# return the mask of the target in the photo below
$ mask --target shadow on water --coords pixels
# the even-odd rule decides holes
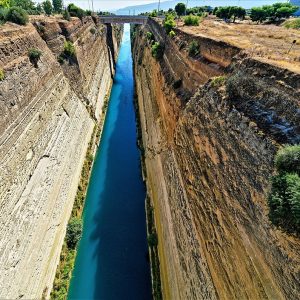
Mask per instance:
[[[68,299],[101,299],[105,300],[118,299],[151,299],[151,288],[150,269],[147,257],[146,229],[144,204],[145,198],[145,188],[142,182],[138,149],[136,143],[136,133],[135,116],[133,104],[133,96],[134,90],[131,51],[128,24],[126,27],[117,65],[117,71],[113,87],[106,120],[99,150],[94,165],[88,192],[84,214],[84,231],[79,247],[69,293]]]

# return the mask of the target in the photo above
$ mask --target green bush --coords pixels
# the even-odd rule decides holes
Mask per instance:
[[[75,48],[72,42],[68,41],[65,41],[64,44],[64,54],[66,57],[67,58],[74,58],[76,53]]]
[[[272,177],[271,180],[272,187],[268,197],[269,213],[269,217],[272,223],[283,228],[289,232],[294,232],[298,234],[300,233],[300,176],[299,178],[300,170],[300,145],[296,145],[294,146],[287,146],[280,150],[278,152],[275,158],[275,164],[278,174]]]
[[[77,17],[81,19],[85,16],[86,16],[86,12],[82,9],[71,3],[72,4],[69,4],[67,9],[68,9],[69,12],[72,17]]]
[[[8,11],[6,17],[6,21],[12,22],[21,25],[25,25],[27,24],[29,20],[27,12],[23,9],[19,7],[11,7]]]
[[[6,8],[1,8],[0,6],[0,25],[5,23],[7,18],[8,9]]]
[[[199,51],[200,47],[199,45],[196,41],[192,41],[189,46],[189,55],[192,56],[196,56],[198,53],[199,55]]]
[[[200,21],[200,17],[191,15],[190,15],[184,18],[184,25],[191,26],[198,26]]]
[[[5,74],[4,70],[0,68],[0,81],[3,81],[5,78]]]
[[[300,18],[296,18],[296,19],[285,21],[286,22],[282,25],[285,27],[289,29],[291,28],[292,29],[300,29]]]
[[[172,29],[169,33],[169,35],[172,39],[173,38],[177,35],[176,34]]]
[[[66,238],[66,242],[69,249],[75,249],[79,240],[80,240],[82,233],[82,221],[81,219],[76,217],[72,217],[69,222],[67,226]]]
[[[156,58],[157,59],[159,59],[163,57],[164,51],[164,46],[159,43],[160,42],[156,42],[152,45],[151,50],[152,56]]]
[[[147,32],[146,35],[148,41],[150,41],[154,40],[154,36],[152,32]]]
[[[214,77],[211,82],[212,87],[219,87],[223,85],[224,84],[225,84],[227,78],[225,77],[227,76],[216,76],[218,77]]]
[[[91,28],[90,31],[91,34],[95,34],[96,33],[96,29],[95,28]]]
[[[42,52],[38,49],[34,48],[30,48],[28,51],[28,56],[30,60],[31,63],[34,64],[35,67],[37,67],[37,64],[42,54]]]
[[[174,20],[174,16],[170,14],[168,16],[167,14],[166,20],[164,22],[164,27],[166,31],[167,34],[175,28],[176,24]]]
[[[300,145],[295,145],[293,146],[287,146],[278,151],[278,152],[275,158],[275,165],[278,171],[278,172],[283,173],[294,173],[294,172],[300,175]]]
[[[149,234],[148,239],[147,237],[149,247],[156,247],[158,244],[158,238],[156,232],[152,232],[154,233]]]

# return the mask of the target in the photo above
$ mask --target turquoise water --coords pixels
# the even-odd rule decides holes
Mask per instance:
[[[133,103],[134,88],[129,25],[125,25],[124,35],[116,68],[116,75],[113,86],[100,145],[96,157],[89,185],[84,214],[84,220],[83,235],[79,246],[69,292],[68,299],[101,299],[105,300],[116,299],[151,299],[151,288],[150,269],[147,254],[146,229],[144,204],[145,198],[145,188],[142,181],[139,158],[139,153],[136,143],[137,138],[136,134],[135,115]]]

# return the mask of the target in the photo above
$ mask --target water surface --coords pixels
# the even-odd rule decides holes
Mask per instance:
[[[133,100],[134,89],[129,24],[125,26],[125,30],[116,69],[116,75],[111,95],[101,141],[96,157],[89,185],[84,214],[84,220],[83,235],[79,246],[69,292],[68,299],[101,299],[105,300],[118,299],[151,299],[151,285],[149,264],[147,258],[146,226],[144,205],[145,197],[145,188],[142,182],[138,149],[136,145],[137,141]]]

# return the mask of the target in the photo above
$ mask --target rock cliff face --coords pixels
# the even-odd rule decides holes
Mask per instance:
[[[42,21],[33,19],[31,24],[24,27],[8,23],[0,28],[0,68],[4,70],[5,78],[0,84],[0,253],[0,299],[37,299],[50,293],[65,233],[66,225],[71,212],[86,151],[96,120],[100,114],[105,96],[109,93],[113,72],[112,53],[117,54],[123,29],[114,26],[111,37],[106,35],[107,28],[91,18],[87,18],[81,21],[75,17],[69,22],[53,18]],[[73,41],[76,51],[76,61],[72,64],[66,62],[61,66],[57,61],[57,56],[62,52],[65,40]],[[37,65],[32,64],[27,54],[30,48],[37,48],[43,53]],[[108,46],[107,37],[115,47],[112,52]]]
[[[135,64],[136,88],[145,160],[147,190],[153,204],[157,231],[163,295],[165,299],[298,299],[300,291],[300,240],[275,229],[269,222],[266,197],[269,187],[268,179],[274,170],[273,161],[277,148],[282,144],[299,142],[300,130],[299,75],[250,59],[237,48],[211,38],[190,36],[178,30],[173,40],[166,36],[160,25],[151,19],[146,27],[136,27],[133,52]],[[146,31],[152,32],[156,41],[165,45],[164,57],[158,61],[152,57],[149,42],[146,37]],[[195,59],[188,56],[188,43],[195,38],[200,46],[200,55]],[[210,79],[219,75],[226,76],[226,86]]]

